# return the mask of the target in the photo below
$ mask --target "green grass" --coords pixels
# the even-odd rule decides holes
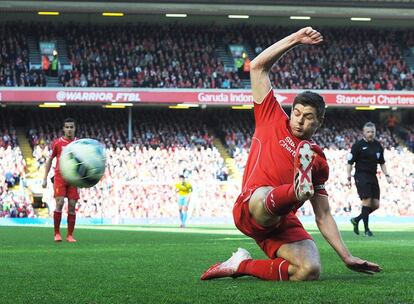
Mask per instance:
[[[200,275],[213,263],[227,259],[239,245],[249,250],[256,259],[266,257],[252,240],[225,226],[208,227],[202,226],[181,230],[166,226],[137,226],[104,227],[97,229],[76,228],[77,243],[71,244],[64,242],[56,244],[52,240],[52,227],[0,227],[0,303],[202,303],[235,303],[239,304],[264,303],[414,303],[413,281],[414,273],[414,229],[391,225],[377,231],[375,238],[356,237],[349,230],[343,232],[344,239],[353,254],[380,263],[383,268],[383,273],[372,276],[355,273],[347,269],[315,229],[309,228],[320,249],[323,267],[322,280],[315,282],[267,282],[249,277],[235,279],[223,279],[203,282],[199,280]]]

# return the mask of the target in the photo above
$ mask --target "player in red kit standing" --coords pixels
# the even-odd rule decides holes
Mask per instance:
[[[324,184],[328,180],[329,169],[326,159],[321,149],[310,140],[323,121],[325,112],[325,103],[320,95],[307,91],[296,96],[292,106],[290,120],[274,97],[269,77],[269,73],[274,63],[285,53],[297,45],[316,45],[324,41],[322,35],[310,27],[306,27],[282,39],[265,50],[251,62],[250,72],[254,105],[255,129],[242,183],[242,192],[234,204],[233,215],[236,227],[246,235],[254,239],[270,259],[264,260],[253,260],[248,251],[241,248],[227,261],[213,265],[202,275],[201,280],[249,275],[265,280],[285,281],[290,280],[298,281],[319,279],[321,268],[319,252],[312,238],[304,228],[295,214],[306,200],[310,200],[315,214],[316,223],[321,233],[349,269],[370,274],[381,271],[378,265],[353,256],[342,241],[339,231],[330,211],[328,197]]]
[[[57,158],[53,183],[54,195],[56,202],[56,208],[54,212],[54,239],[57,243],[62,241],[60,233],[60,226],[62,214],[62,209],[64,205],[64,198],[67,197],[68,201],[68,216],[67,221],[68,227],[66,241],[71,242],[77,242],[73,237],[73,235],[76,219],[75,207],[79,197],[78,191],[77,187],[68,185],[59,172],[59,159],[64,147],[75,140],[75,133],[76,129],[75,122],[71,117],[64,120],[63,129],[64,135],[52,143],[52,151],[51,155],[47,161],[45,167],[45,172],[42,187],[46,189],[47,183],[47,177],[52,164],[53,158]]]

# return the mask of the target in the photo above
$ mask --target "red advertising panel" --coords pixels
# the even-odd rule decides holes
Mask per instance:
[[[43,88],[2,88],[0,91],[0,103],[33,103],[56,102],[81,104],[108,103],[138,103],[155,104],[160,103],[169,104],[186,103],[220,105],[236,105],[251,104],[253,100],[250,90],[208,90],[180,89],[103,89],[55,88],[51,89]],[[316,91],[324,97],[327,105],[332,106],[384,106],[407,107],[414,107],[414,92],[402,91],[398,92],[384,91]],[[291,104],[295,96],[302,91],[296,90],[275,90],[275,94],[280,103],[287,104]]]

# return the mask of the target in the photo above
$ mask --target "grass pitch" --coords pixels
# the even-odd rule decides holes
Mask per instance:
[[[376,233],[374,238],[357,237],[348,228],[341,229],[345,241],[353,254],[380,263],[383,269],[382,273],[372,276],[355,273],[347,269],[313,226],[309,228],[320,250],[323,268],[321,280],[316,282],[266,282],[250,277],[234,279],[227,278],[209,281],[200,281],[199,276],[214,262],[226,260],[237,247],[243,247],[250,251],[254,258],[266,258],[255,242],[229,227],[197,227],[182,229],[164,226],[148,226],[142,227],[130,226],[78,227],[75,232],[78,242],[74,244],[64,242],[55,244],[52,240],[53,227],[0,227],[0,303],[179,303],[233,303],[237,304],[262,303],[414,303],[413,279],[414,275],[414,226],[394,226],[372,227]]]

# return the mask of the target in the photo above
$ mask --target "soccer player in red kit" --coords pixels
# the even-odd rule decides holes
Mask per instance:
[[[66,241],[71,242],[76,242],[73,235],[76,219],[75,207],[79,197],[78,191],[77,187],[68,185],[61,175],[59,169],[59,159],[63,148],[70,143],[76,140],[75,135],[76,127],[74,119],[70,118],[65,118],[63,125],[63,129],[64,135],[52,143],[52,151],[51,155],[47,161],[45,167],[44,179],[41,187],[46,188],[47,184],[47,177],[52,165],[53,158],[57,158],[53,183],[54,195],[56,202],[56,208],[54,212],[54,239],[57,243],[62,241],[60,233],[60,226],[62,214],[62,209],[64,205],[64,198],[67,197],[68,201],[68,216],[67,221],[68,227]]]
[[[264,260],[254,260],[247,250],[240,248],[227,261],[213,265],[202,275],[201,280],[249,275],[265,280],[293,280],[298,281],[319,279],[321,268],[320,255],[313,239],[306,231],[294,213],[309,199],[315,214],[315,219],[319,230],[349,269],[370,274],[381,271],[378,265],[353,256],[342,241],[339,231],[330,211],[328,197],[324,184],[328,180],[329,169],[326,159],[321,149],[310,140],[323,121],[325,112],[325,103],[320,95],[307,91],[296,96],[292,106],[290,120],[274,97],[269,77],[269,73],[274,63],[285,53],[297,45],[316,45],[324,41],[322,35],[310,27],[306,27],[282,39],[266,49],[251,62],[250,71],[254,105],[255,129],[242,183],[242,192],[234,204],[233,215],[236,227],[246,235],[254,239],[270,259]]]

